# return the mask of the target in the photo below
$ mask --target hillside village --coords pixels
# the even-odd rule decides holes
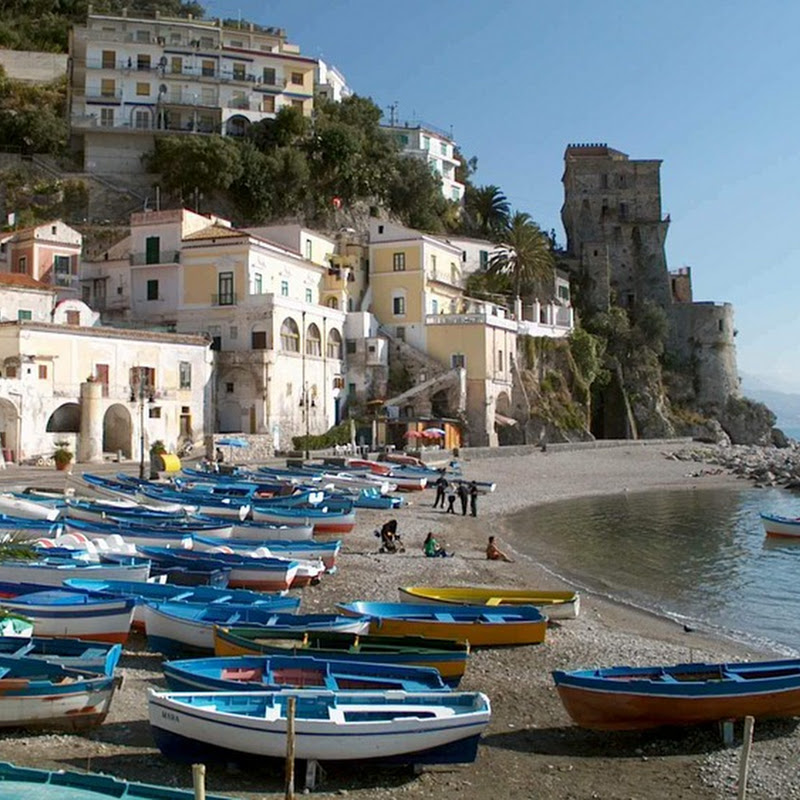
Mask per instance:
[[[66,172],[62,159],[23,151],[2,154],[3,169],[24,169],[60,188],[40,203],[53,217],[24,219],[7,182],[2,197],[7,225],[0,237],[0,441],[5,460],[20,462],[48,455],[63,441],[87,464],[115,455],[135,459],[157,441],[173,452],[193,446],[213,452],[215,435],[235,433],[248,438],[250,460],[282,451],[343,445],[406,448],[423,428],[441,427],[440,447],[490,446],[571,439],[661,437],[687,433],[720,442],[781,443],[769,410],[740,397],[732,306],[693,300],[690,267],[670,271],[663,248],[670,220],[661,209],[659,160],[635,160],[605,144],[569,144],[565,151],[563,224],[568,241],[562,249],[524,214],[512,213],[497,187],[475,187],[452,135],[426,122],[383,121],[368,136],[381,172],[345,176],[336,159],[315,174],[318,199],[309,213],[308,198],[287,206],[293,179],[291,146],[274,144],[289,128],[324,140],[314,157],[347,150],[346,116],[367,111],[336,67],[303,55],[279,27],[229,26],[218,20],[92,13],[71,29],[67,56],[1,51],[7,79],[38,83],[65,76],[70,147],[82,160]],[[185,181],[214,180],[214,171],[192,152],[233,158],[251,201],[247,207]],[[385,181],[410,184],[410,175],[435,188],[434,216],[421,216],[417,196],[398,198]],[[280,197],[257,195],[266,184],[285,186]],[[79,212],[65,202],[66,187],[84,202]],[[190,160],[182,174],[176,153]]]

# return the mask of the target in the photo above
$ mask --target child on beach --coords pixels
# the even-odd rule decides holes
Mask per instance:
[[[505,553],[498,548],[494,541],[496,537],[492,536],[489,536],[488,543],[486,550],[486,556],[487,560],[501,560],[507,562],[513,563],[513,559],[509,558]]]

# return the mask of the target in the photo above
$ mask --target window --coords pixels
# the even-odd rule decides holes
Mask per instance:
[[[151,115],[149,111],[141,109],[140,110],[136,110],[134,120],[134,127],[137,129],[146,129],[150,128]]]
[[[422,136],[422,149],[427,150],[431,149],[430,148],[430,137],[426,136]]]
[[[288,280],[282,280],[280,286],[281,295],[288,297],[289,293],[289,284]]]
[[[628,215],[628,208],[626,203],[619,203],[619,220],[626,220]]]
[[[17,267],[16,272],[23,274],[27,274],[27,256],[20,256],[17,261]]]
[[[405,326],[396,326],[395,334],[396,338],[400,341],[405,341]]]
[[[346,342],[346,353],[349,355],[355,354],[357,351],[357,343],[351,339]]]
[[[233,79],[236,80],[242,81],[246,80],[246,76],[245,65],[242,63],[233,63]]]
[[[262,71],[262,82],[271,86],[276,86],[276,72],[274,68],[264,67]]]
[[[313,301],[313,294],[312,289],[306,287],[305,292],[305,299],[306,303],[312,303]]]
[[[14,380],[17,376],[17,367],[12,365],[6,368],[6,377]]]
[[[226,393],[230,394],[234,393],[235,386],[233,382],[228,382],[225,384],[226,392]]]
[[[238,326],[230,326],[229,331],[229,338],[232,340],[237,340],[238,338]]]
[[[489,259],[489,255],[488,251],[484,250],[479,250],[479,263],[480,269],[484,270],[488,267]]]
[[[438,314],[439,307],[438,306],[438,300],[434,299],[433,298],[431,305],[431,313],[434,315]]]
[[[47,379],[47,365],[41,364],[38,367],[38,375],[39,379]]]
[[[342,356],[342,338],[340,333],[336,329],[332,329],[329,333],[328,336],[326,353],[328,358],[332,359],[341,360]]]
[[[305,239],[305,258],[308,260],[312,260],[312,241],[309,239]]]
[[[212,60],[201,60],[201,72],[202,76],[209,77],[214,77],[215,73],[215,62]]]
[[[211,37],[203,36],[200,40],[200,46],[204,48],[213,48],[215,45],[214,39]]]
[[[151,67],[151,58],[149,54],[137,54],[137,70],[149,70]]]
[[[64,255],[55,255],[53,262],[54,281],[56,285],[69,285],[71,280],[71,257]]]
[[[241,90],[233,90],[230,105],[232,108],[243,109],[249,109],[249,102],[245,92]]]
[[[148,414],[149,418],[154,419],[161,419],[161,407],[155,406],[157,407],[150,407],[148,410]]]
[[[570,296],[570,291],[568,286],[562,284],[558,284],[557,290],[558,298],[569,302]]]
[[[440,142],[440,151],[441,155],[446,156],[448,155],[448,145],[444,142]]]
[[[292,318],[286,318],[282,324],[280,332],[281,346],[281,350],[292,352],[300,352],[300,338],[298,326]]]
[[[112,50],[102,50],[102,68],[107,69],[114,69],[116,66],[116,52]]]
[[[352,398],[355,397],[356,393],[356,384],[354,383],[348,383],[348,396]]]
[[[497,358],[496,367],[497,371],[503,371],[504,367],[503,354],[503,350],[497,350]]]
[[[267,336],[265,331],[253,331],[251,334],[251,349],[256,350],[267,350]]]
[[[304,103],[303,100],[298,99],[294,99],[290,102],[292,107],[297,109],[302,112],[304,107]]]
[[[437,260],[436,255],[431,254],[431,266],[432,276],[435,280],[437,277]]]
[[[160,262],[160,237],[156,236],[147,237],[145,241],[145,264],[156,264]]]
[[[463,354],[451,354],[451,369],[466,368],[466,356]]]
[[[256,274],[254,277],[254,286],[253,293],[259,295],[263,293],[263,276],[260,274]]]
[[[393,314],[396,316],[404,316],[406,312],[405,311],[405,296],[394,296],[393,299]]]
[[[18,321],[28,321],[32,320],[32,311],[28,310],[18,309]]]
[[[147,82],[136,82],[136,96],[150,96],[150,84]]]
[[[179,364],[179,389],[187,389],[191,388],[191,362],[180,361]]]
[[[291,83],[294,85],[298,85],[302,86],[304,82],[304,76],[302,72],[291,72]]]
[[[66,324],[76,326],[80,326],[80,312],[76,310],[68,310],[66,313]]]
[[[139,42],[145,42],[145,43],[150,41],[150,32],[147,30],[136,30],[136,41]]]
[[[159,300],[159,281],[156,279],[151,279],[147,281],[146,290],[146,298],[148,301]]]
[[[100,127],[113,127],[114,123],[114,108],[100,108]]]
[[[393,271],[405,271],[406,266],[405,257],[405,253],[399,252],[401,253],[393,253]]]
[[[221,351],[221,336],[217,335],[213,335],[211,338],[212,340],[210,349],[213,351]]]
[[[171,62],[170,71],[174,74],[181,74],[183,71],[183,61],[182,57],[176,56],[171,57]]]
[[[116,93],[115,79],[101,79],[101,88],[100,92],[101,96],[106,97],[114,97]]]
[[[321,338],[319,329],[315,324],[311,324],[307,330],[305,346],[305,354],[311,356],[321,356]]]
[[[262,112],[267,113],[275,113],[275,96],[265,96],[262,100]]]
[[[234,305],[235,298],[234,295],[234,273],[229,271],[219,273],[218,279],[219,305]]]

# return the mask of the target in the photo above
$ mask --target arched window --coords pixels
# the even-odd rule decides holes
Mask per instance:
[[[338,301],[336,297],[331,297],[327,299],[326,304],[329,308],[336,309],[338,309],[339,306]]]
[[[340,360],[342,357],[342,338],[340,333],[335,329],[331,329],[328,335],[327,344],[327,358],[336,359]]]
[[[306,337],[305,350],[306,355],[313,356],[321,356],[321,338],[319,328],[313,323],[308,326]]]
[[[283,322],[280,330],[281,350],[291,352],[300,352],[300,336],[297,324],[292,318],[286,318]]]

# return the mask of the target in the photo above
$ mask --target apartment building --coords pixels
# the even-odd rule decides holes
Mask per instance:
[[[318,60],[302,56],[297,45],[288,43],[284,29],[249,24],[234,28],[224,27],[221,21],[156,17],[152,19],[89,13],[86,24],[74,27],[70,37],[69,102],[71,128],[75,146],[83,150],[86,171],[104,174],[142,172],[141,156],[152,150],[155,136],[167,134],[217,134],[242,137],[251,124],[274,116],[282,107],[294,106],[307,116],[312,115]]]
[[[451,134],[426,123],[405,123],[387,124],[382,126],[397,142],[405,154],[424,160],[441,179],[443,196],[447,199],[459,203],[463,200],[465,186],[456,180],[456,170],[460,163],[455,156],[456,145]]]

